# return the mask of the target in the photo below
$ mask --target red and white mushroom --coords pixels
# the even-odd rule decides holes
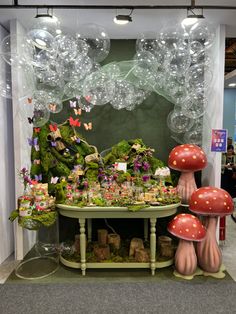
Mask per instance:
[[[205,168],[207,164],[207,159],[205,154],[203,150],[199,146],[192,144],[184,144],[174,147],[169,155],[168,166],[175,170],[181,171],[181,175],[178,182],[177,190],[184,204],[188,204],[191,195],[193,191],[197,189],[194,176],[194,172],[201,170]]]
[[[197,252],[198,262],[200,266],[203,270],[207,272],[214,273],[218,272],[222,263],[222,255],[216,239],[216,230],[218,219],[218,217],[222,217],[228,215],[232,213],[234,209],[234,205],[233,200],[229,193],[223,189],[214,187],[203,187],[196,190],[191,196],[189,204],[189,209],[193,212],[200,215],[206,216],[204,223],[207,229],[207,232],[205,240],[197,244]]]
[[[172,234],[180,239],[179,242],[178,247],[176,251],[175,258],[175,267],[178,273],[185,276],[189,276],[194,274],[196,270],[197,266],[197,257],[195,251],[194,244],[193,246],[193,241],[201,241],[205,238],[206,234],[206,230],[204,226],[203,226],[198,218],[191,214],[187,214],[183,213],[184,214],[178,214],[168,225],[168,231]]]

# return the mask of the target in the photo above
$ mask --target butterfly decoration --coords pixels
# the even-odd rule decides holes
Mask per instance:
[[[35,117],[33,116],[32,118],[30,117],[27,118],[29,123],[30,124],[34,123]]]
[[[86,131],[91,130],[92,130],[92,122],[88,122],[90,123],[85,123],[83,124]]]
[[[38,133],[41,131],[41,128],[37,127],[38,128],[34,128],[34,130],[37,134]]]
[[[82,111],[79,107],[79,109],[74,108],[73,110],[74,110],[75,115],[81,115]]]
[[[39,151],[38,138],[39,137],[34,137],[36,138],[28,138],[28,144],[33,147],[35,147],[33,148],[37,151]]]
[[[79,144],[80,142],[80,137],[79,139],[76,135],[72,137],[71,136],[71,140]]]
[[[79,121],[77,120],[79,119],[75,119],[75,120],[71,117],[70,116],[69,121],[70,125],[72,126],[76,126],[80,127],[81,126],[81,122]]]
[[[35,175],[35,180],[38,181],[42,181],[42,174],[38,174],[40,175]]]
[[[51,112],[55,112],[57,108],[57,105],[54,103],[50,103],[48,106],[48,107]]]
[[[91,96],[87,95],[89,96],[86,96],[84,97],[87,102],[90,102],[91,100]]]
[[[40,109],[36,109],[35,108],[33,117],[36,118],[43,118],[44,116],[44,111]]]
[[[55,124],[50,124],[49,127],[51,132],[56,132],[57,130],[57,125]]]
[[[70,107],[71,108],[76,108],[76,101],[70,101],[72,100],[69,101]]]
[[[51,184],[57,184],[57,183],[59,179],[58,177],[51,177],[51,182],[50,180]]]
[[[34,164],[39,165],[41,162],[41,160],[39,159],[35,159],[33,162]]]
[[[27,103],[30,104],[32,104],[32,98],[28,97],[27,99]]]
[[[51,141],[51,145],[52,147],[56,147],[57,145],[56,141]]]

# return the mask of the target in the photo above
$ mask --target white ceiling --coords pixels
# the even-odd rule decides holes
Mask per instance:
[[[186,9],[178,10],[159,10],[155,9],[149,10],[134,10],[132,14],[133,22],[123,26],[119,26],[113,23],[113,18],[117,13],[122,14],[128,14],[130,10],[105,10],[91,9],[87,10],[83,9],[79,10],[55,9],[54,14],[60,19],[63,28],[74,31],[80,24],[93,23],[104,26],[111,38],[137,38],[139,34],[145,31],[158,31],[162,28],[180,21],[186,16]],[[190,5],[191,1],[189,0],[170,1],[166,0],[160,1],[151,1],[131,0],[127,1],[103,0],[97,1],[95,0],[85,1],[68,0],[70,1],[58,0],[19,0],[19,4],[45,5],[45,1],[49,5],[57,4],[76,5],[115,5],[119,6],[124,5]],[[215,24],[226,24],[227,37],[236,37],[236,10],[205,10],[204,15],[207,20]],[[0,9],[0,22],[5,28],[9,28],[9,20],[16,18],[28,29],[33,22],[33,18],[36,13],[36,9]],[[196,0],[196,5],[213,5],[236,6],[236,0],[227,1],[217,0],[200,1]],[[0,0],[0,4],[12,4],[13,0]]]

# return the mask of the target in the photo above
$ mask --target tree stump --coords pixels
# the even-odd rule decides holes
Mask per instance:
[[[172,239],[170,237],[166,236],[161,236],[159,237],[158,238],[158,244],[160,257],[172,258],[174,255],[174,248],[172,244]]]
[[[110,249],[109,245],[95,245],[94,248],[94,254],[99,262],[100,261],[106,260],[110,258]]]
[[[140,248],[141,249],[136,249],[135,252],[135,261],[138,262],[149,262],[150,260],[150,254],[148,249],[144,249]]]
[[[110,244],[112,248],[117,249],[117,250],[120,249],[120,244],[121,240],[119,235],[114,233],[110,234],[108,234],[108,244]]]
[[[107,240],[108,232],[106,229],[99,229],[97,230],[98,236],[98,244],[101,245],[105,245],[107,244]]]
[[[143,240],[139,238],[133,238],[131,241],[130,245],[129,254],[130,257],[135,255],[135,251],[138,249],[144,249]]]

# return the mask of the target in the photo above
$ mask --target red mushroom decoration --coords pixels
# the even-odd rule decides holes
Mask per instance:
[[[168,166],[175,170],[181,171],[181,175],[178,182],[177,190],[184,204],[188,204],[191,195],[193,191],[197,189],[194,176],[194,172],[201,170],[205,168],[207,164],[207,159],[205,154],[203,150],[199,146],[192,144],[184,144],[175,147],[169,154]]]
[[[220,269],[222,262],[222,255],[216,239],[216,228],[218,220],[218,217],[222,217],[228,215],[232,213],[234,209],[234,205],[233,200],[229,193],[222,189],[214,187],[202,187],[193,192],[190,199],[189,208],[191,211],[197,214],[206,216],[205,221],[205,225],[207,229],[207,232],[205,240],[197,244],[197,252],[198,262],[201,268],[205,271],[211,273],[217,273]]]
[[[187,214],[183,213],[176,216],[174,218],[168,225],[168,231],[172,234],[180,239],[179,242],[178,247],[176,251],[175,258],[175,267],[178,273],[184,276],[191,276],[195,273],[197,266],[197,257],[195,251],[194,244],[193,246],[193,241],[201,241],[205,238],[206,234],[206,230],[204,226],[203,226],[198,218],[191,214]]]

